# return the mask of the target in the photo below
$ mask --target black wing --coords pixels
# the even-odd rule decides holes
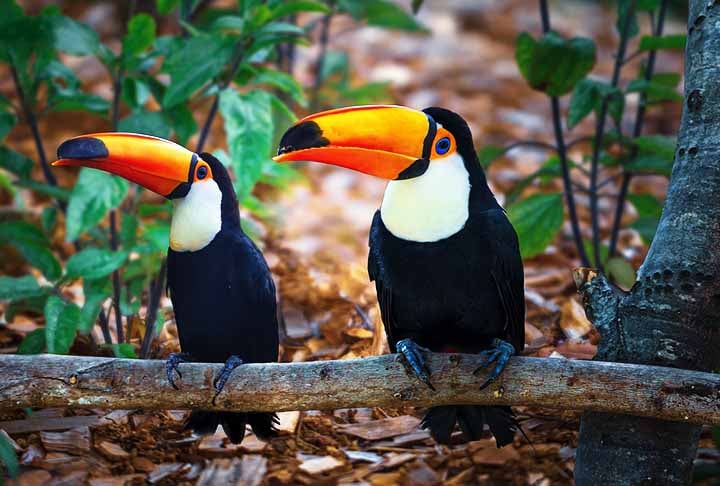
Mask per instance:
[[[495,219],[495,231],[496,237],[491,240],[495,243],[494,253],[496,257],[491,273],[494,281],[506,315],[506,331],[511,338],[511,342],[518,352],[524,350],[524,333],[525,311],[524,288],[524,277],[523,266],[516,232],[503,211]]]
[[[392,290],[388,282],[384,279],[381,264],[377,259],[378,245],[377,241],[380,237],[379,233],[381,229],[380,216],[380,212],[376,211],[370,231],[369,244],[368,270],[370,281],[374,281],[376,286],[376,290],[381,316],[384,326],[390,350],[394,354],[396,351],[395,345],[396,341],[393,335],[393,329],[395,325],[392,318]]]

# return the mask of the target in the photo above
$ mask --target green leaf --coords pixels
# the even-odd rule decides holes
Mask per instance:
[[[662,212],[662,203],[656,198],[649,194],[630,194],[628,198],[638,212],[638,219],[633,222],[630,227],[638,231],[644,242],[649,245],[654,237]]]
[[[636,13],[637,8],[637,4],[636,0],[618,0],[618,9],[616,25],[615,26],[618,33],[622,35],[627,22],[627,29],[625,33],[629,39],[638,34],[639,30]]]
[[[177,138],[178,142],[182,145],[186,145],[189,139],[197,130],[197,126],[192,113],[186,104],[178,104],[166,111],[166,115],[167,122],[172,128]]]
[[[9,478],[14,479],[18,476],[20,470],[17,456],[15,450],[12,445],[8,440],[5,435],[0,435],[0,461],[5,467]]]
[[[119,344],[114,344],[108,345],[112,350],[116,358],[121,358],[134,359],[138,358],[133,345],[129,343],[121,343]]]
[[[68,189],[39,182],[29,179],[20,179],[14,182],[16,186],[31,189],[37,193],[49,196],[60,201],[68,201],[70,196],[70,192]]]
[[[290,95],[295,102],[301,106],[307,106],[307,100],[304,94],[302,85],[296,79],[284,72],[269,68],[260,67],[256,68],[257,73],[252,80],[257,84],[267,84],[277,88]]]
[[[676,141],[675,137],[660,135],[637,136],[633,141],[638,148],[640,153],[650,153],[662,156],[671,161],[673,160],[676,146]]]
[[[112,289],[109,277],[100,279],[85,279],[83,282],[83,290],[85,302],[82,308],[79,322],[78,329],[82,334],[86,334],[90,332],[94,326],[103,303],[110,297]]]
[[[169,245],[170,225],[166,223],[158,223],[145,226],[143,233],[143,238],[150,243],[155,251],[165,251],[168,249]]]
[[[620,123],[624,109],[624,97],[621,91],[604,82],[588,78],[579,82],[575,87],[573,91],[568,112],[568,129],[573,128],[593,110],[600,112],[603,101],[607,99],[607,111],[617,124]]]
[[[67,354],[74,342],[78,323],[80,318],[80,308],[73,303],[66,303],[57,296],[53,295],[48,298],[45,308],[45,335],[48,353],[55,354]]]
[[[250,193],[261,174],[263,163],[269,159],[272,149],[273,123],[270,107],[271,103],[269,95],[265,91],[255,90],[242,94],[228,88],[220,94],[220,112],[225,121],[225,129],[230,156],[237,179],[236,189],[240,202]]]
[[[331,10],[325,5],[319,2],[304,0],[286,0],[271,9],[271,16],[269,20],[271,21],[302,12],[312,12],[329,13]]]
[[[109,250],[96,248],[89,248],[81,251],[70,257],[67,263],[66,270],[68,278],[75,278],[82,277],[86,279],[97,279],[106,276],[121,266],[127,258],[127,252],[113,252]]]
[[[57,220],[57,208],[54,206],[44,207],[41,216],[41,223],[43,230],[46,234],[50,234],[54,230]]]
[[[42,296],[46,293],[45,289],[39,286],[35,278],[29,275],[21,277],[8,277],[0,276],[0,301],[10,301],[29,298]]]
[[[121,95],[124,102],[132,108],[137,109],[145,105],[151,94],[151,89],[149,83],[143,79],[132,77],[125,77],[123,80],[122,93]]]
[[[172,53],[164,62],[163,71],[170,75],[171,82],[166,91],[162,101],[163,107],[168,108],[185,101],[197,90],[217,75],[230,59],[233,50],[228,38],[206,35],[200,35],[190,39],[177,51]]]
[[[37,268],[51,281],[59,278],[61,274],[61,268],[60,264],[50,249],[50,244],[46,237],[39,228],[25,221],[8,221],[0,225],[0,244],[6,243],[12,245],[22,254],[26,261]]]
[[[86,25],[64,16],[60,15],[50,17],[54,36],[55,48],[60,51],[73,55],[81,56],[92,55],[98,51],[100,43],[98,35],[93,29]]]
[[[609,258],[606,264],[606,268],[607,272],[612,279],[622,287],[625,289],[630,289],[636,281],[636,272],[630,263],[625,258],[619,257]]]
[[[156,26],[154,20],[149,14],[143,13],[139,13],[134,16],[128,24],[128,30],[122,41],[123,56],[135,56],[142,53],[154,43],[155,39]]]
[[[403,9],[398,5],[388,0],[339,0],[338,4],[341,10],[347,12],[356,20],[360,21],[364,20],[370,25],[413,32],[428,32],[428,29],[421,24],[410,14]]]
[[[657,36],[643,36],[640,41],[639,50],[642,51],[649,51],[662,49],[675,50],[681,50],[685,49],[687,38],[686,34],[671,34],[673,35]]]
[[[676,73],[656,73],[650,81],[643,79],[636,79],[631,81],[626,88],[626,92],[641,92],[646,94],[648,103],[655,103],[665,101],[682,101],[682,97],[677,91],[676,87],[680,80],[680,75]]]
[[[66,239],[73,242],[84,232],[94,227],[105,217],[109,210],[118,206],[127,193],[128,183],[125,179],[117,177],[102,171],[89,168],[82,168],[79,176],[71,194],[67,210],[66,225]]]
[[[131,248],[136,242],[137,229],[139,225],[139,221],[136,215],[123,212],[121,215],[121,226],[119,235],[121,247],[126,248]]]
[[[17,120],[14,114],[7,112],[0,112],[0,143],[8,135],[16,123]]]
[[[501,157],[506,153],[506,148],[494,145],[486,145],[478,151],[478,157],[480,164],[483,168],[483,169],[487,169],[494,160]]]
[[[144,111],[140,110],[119,121],[118,130],[125,132],[139,133],[156,136],[162,138],[169,138],[171,129],[162,113],[155,111]]]
[[[167,15],[176,9],[179,3],[179,0],[156,0],[156,6],[159,14],[163,15]]]
[[[31,172],[34,164],[33,161],[24,155],[5,146],[0,146],[0,167],[7,170],[21,178],[29,178]]]
[[[45,329],[36,329],[26,335],[18,346],[18,354],[39,354],[45,351],[46,346]]]
[[[546,248],[555,238],[562,226],[563,220],[563,202],[561,194],[536,194],[510,206],[508,210],[508,216],[518,235],[522,258],[527,259],[543,252]]]
[[[669,159],[665,157],[655,154],[641,154],[628,162],[624,166],[627,171],[633,172],[663,175],[669,177],[671,173],[673,162],[672,158]]]
[[[71,111],[85,111],[93,113],[103,114],[107,113],[110,107],[110,102],[100,96],[88,93],[81,92],[68,89],[62,89],[53,94],[49,99],[49,104],[52,112]]]
[[[578,82],[588,74],[595,64],[595,44],[591,39],[578,37],[570,39],[565,39],[555,32],[551,31],[545,34],[537,41],[528,33],[521,33],[516,42],[516,61],[523,76],[532,88],[546,93],[551,96],[561,96],[572,90]]]

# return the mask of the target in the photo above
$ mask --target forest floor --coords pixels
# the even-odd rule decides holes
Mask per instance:
[[[0,428],[12,437],[22,464],[21,476],[11,484],[36,485],[227,484],[504,484],[541,486],[572,483],[579,414],[571,411],[517,407],[518,418],[532,445],[519,434],[512,445],[498,450],[493,438],[439,447],[418,426],[423,409],[364,409],[281,413],[280,436],[266,444],[249,433],[242,445],[231,445],[221,431],[210,437],[197,437],[182,429],[185,411],[146,412],[141,410],[53,409],[2,414]],[[427,37],[356,26],[339,18],[333,25],[330,48],[346,50],[357,70],[355,83],[389,81],[392,101],[418,108],[436,105],[458,111],[470,122],[478,146],[531,139],[551,142],[549,103],[544,95],[531,91],[518,73],[514,59],[514,41],[519,31],[539,32],[537,2],[522,0],[502,2],[440,1],[427,1],[419,17],[433,32]],[[255,193],[270,205],[274,220],[262,226],[263,250],[276,279],[281,297],[286,331],[281,357],[284,362],[359,357],[387,352],[373,285],[368,282],[366,266],[368,229],[381,200],[384,182],[348,171],[307,165],[304,180],[283,192],[261,187]],[[570,272],[577,264],[567,224],[560,238],[545,253],[526,262],[526,355],[570,359],[592,359],[599,337],[585,317],[575,293]],[[609,76],[615,43],[614,14],[593,3],[564,3],[553,6],[553,26],[562,33],[595,38],[599,45],[598,71]],[[538,168],[549,154],[540,151],[515,149],[491,167],[488,175],[500,202],[514,184]],[[13,353],[24,334],[38,327],[37,317],[20,317],[0,327],[0,352]],[[647,131],[674,134],[680,119],[680,107],[649,113]],[[69,135],[93,130],[91,120],[54,127],[52,117],[42,132],[48,134],[48,147]],[[168,312],[168,320],[153,347],[157,359],[179,349],[172,317]],[[624,230],[620,246],[637,268],[647,251],[636,233]],[[297,73],[310,86],[315,47],[298,52]],[[720,461],[707,429],[702,437],[699,461]],[[659,59],[660,70],[682,71],[682,56],[662,54]],[[663,179],[649,177],[636,180],[661,197],[665,188]],[[33,154],[29,135],[21,132],[10,141],[16,149]],[[601,200],[601,227],[608,232],[614,204]],[[591,119],[575,129],[574,137],[591,133]],[[683,32],[683,21],[675,20],[668,25],[669,32]],[[580,196],[582,221],[587,221],[587,207]],[[139,330],[131,336],[131,342],[140,342]],[[217,148],[212,135],[207,146]],[[222,140],[218,123],[215,140]],[[74,351],[82,353],[82,342]]]

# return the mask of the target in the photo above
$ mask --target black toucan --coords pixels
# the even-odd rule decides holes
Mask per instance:
[[[57,150],[58,160],[53,165],[91,167],[119,175],[169,199],[174,203],[167,263],[167,284],[174,309],[182,353],[171,355],[166,365],[169,382],[177,389],[172,377],[181,361],[225,362],[225,367],[215,381],[216,394],[221,391],[232,370],[242,363],[273,362],[278,359],[278,331],[275,289],[268,267],[260,251],[241,229],[237,198],[227,169],[209,153],[196,154],[170,141],[145,135],[126,133],[99,133],[85,135],[65,141]],[[220,423],[233,443],[241,443],[248,423],[258,437],[267,438],[274,434],[275,414],[214,412],[195,410],[190,415],[187,425],[198,433],[213,433]]]
[[[430,108],[420,111],[398,106],[359,106],[328,111],[309,116],[290,128],[282,137],[276,161],[316,161],[349,168],[390,180],[385,191],[381,207],[375,214],[370,232],[368,268],[370,279],[375,281],[381,313],[391,350],[402,354],[417,377],[432,387],[423,356],[424,350],[481,353],[485,360],[479,369],[496,363],[482,389],[498,377],[510,356],[524,348],[524,277],[517,236],[504,211],[489,188],[476,154],[468,124],[458,115],[443,108]],[[511,443],[516,429],[516,421],[511,408],[461,405],[430,408],[422,423],[439,443],[449,443],[456,422],[470,441],[481,437],[484,424],[488,425],[499,446]]]

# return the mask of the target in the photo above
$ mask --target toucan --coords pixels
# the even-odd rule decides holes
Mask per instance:
[[[263,255],[241,228],[237,197],[228,172],[220,161],[208,153],[197,154],[171,141],[145,135],[129,133],[96,133],[69,139],[58,147],[56,166],[81,166],[95,168],[121,176],[171,200],[174,204],[167,261],[167,286],[174,310],[182,353],[172,353],[166,363],[167,378],[175,389],[174,373],[181,377],[178,367],[183,361],[225,362],[223,369],[214,382],[216,396],[220,393],[232,370],[243,363],[278,361],[278,330],[275,286]],[[241,443],[248,423],[257,436],[265,439],[274,435],[275,413],[235,413],[192,410],[186,425],[200,434],[214,433],[220,424],[231,442]]]
[[[379,210],[375,213],[370,232],[368,267],[370,280],[375,282],[381,315],[391,351],[401,353],[410,370],[427,385],[433,388],[423,354],[428,351],[480,353],[483,359],[477,371],[496,363],[481,389],[485,388],[499,376],[510,356],[524,348],[524,275],[516,232],[490,189],[474,148],[470,129],[462,117],[446,109],[434,107],[420,111],[401,106],[374,105],[342,108],[310,115],[289,128],[280,141],[276,162],[314,161],[348,168],[389,180]],[[431,407],[421,423],[438,443],[449,444],[456,422],[469,440],[479,440],[487,423],[499,447],[512,442],[518,424],[510,407],[460,406]]]

